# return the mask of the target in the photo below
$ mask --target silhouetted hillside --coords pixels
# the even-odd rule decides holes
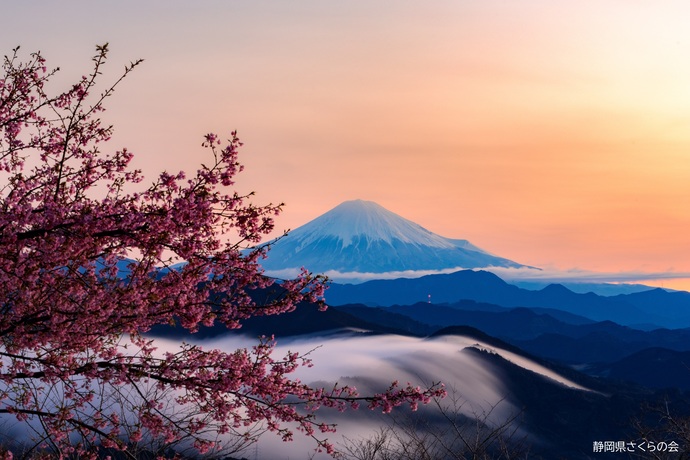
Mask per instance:
[[[690,390],[690,351],[678,351],[655,347],[642,350],[614,363],[589,366],[588,372],[612,379],[636,383],[651,388],[679,388],[685,390]]]
[[[324,311],[320,311],[318,305],[301,303],[294,311],[278,315],[264,316],[256,316],[243,321],[241,329],[234,329],[230,330],[220,324],[210,327],[201,327],[197,333],[193,334],[178,326],[158,325],[152,328],[149,334],[153,336],[175,339],[190,337],[201,339],[216,337],[223,334],[234,334],[238,333],[253,336],[266,336],[285,337],[326,332],[341,329],[362,329],[374,333],[410,334],[405,330],[369,322],[335,308],[329,308]]]
[[[406,331],[424,335],[430,330],[453,326],[470,326],[514,345],[534,355],[562,363],[572,363],[613,362],[647,348],[662,347],[678,351],[690,351],[690,330],[685,329],[642,331],[608,321],[571,324],[555,319],[550,314],[538,313],[528,308],[507,309],[482,303],[463,301],[455,304],[437,305],[420,302],[414,305],[372,308],[344,305],[337,308],[370,322],[405,329],[405,317],[410,318]],[[464,310],[476,306],[482,310]]]

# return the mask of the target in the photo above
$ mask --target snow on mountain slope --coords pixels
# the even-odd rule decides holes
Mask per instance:
[[[380,273],[411,270],[434,270],[491,267],[521,267],[523,266],[507,259],[495,256],[464,240],[445,238],[370,201],[355,200],[345,202],[304,225],[292,231],[285,237],[274,243],[267,260],[263,262],[264,268],[271,271],[299,268],[303,266],[314,272],[361,273]]]
[[[435,234],[415,223],[399,216],[374,202],[359,200],[354,200],[342,203],[316,219],[293,231],[291,236],[300,239],[302,247],[306,246],[326,236],[334,237],[340,240],[343,248],[353,245],[363,235],[367,245],[375,241],[383,241],[390,244],[395,240],[415,245],[436,247],[449,249],[457,246],[447,239]],[[473,246],[466,248],[478,251],[482,250]]]

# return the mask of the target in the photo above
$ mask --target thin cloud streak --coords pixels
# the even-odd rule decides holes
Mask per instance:
[[[558,283],[562,282],[581,283],[635,283],[674,280],[690,279],[690,272],[655,272],[633,271],[611,272],[599,272],[577,269],[564,270],[554,269],[510,268],[500,267],[486,267],[481,269],[495,274],[506,281],[534,281]],[[379,273],[363,272],[342,272],[331,270],[323,273],[336,283],[344,283],[357,284],[373,280],[386,280],[402,278],[417,278],[429,275],[449,274],[466,269],[461,267],[439,270],[410,270]],[[277,278],[286,279],[299,275],[299,269],[291,268],[274,271],[265,271],[266,275]]]
[[[653,272],[633,271],[611,272],[599,272],[577,269],[564,270],[552,269],[535,270],[529,269],[517,269],[498,267],[489,267],[485,269],[493,273],[507,281],[532,281],[565,282],[598,283],[635,283],[649,281],[655,281],[685,279],[690,279],[690,272]]]

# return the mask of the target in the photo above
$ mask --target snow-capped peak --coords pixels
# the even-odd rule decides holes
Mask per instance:
[[[476,268],[494,266],[517,267],[517,263],[493,255],[464,240],[449,239],[436,234],[415,223],[396,214],[371,201],[355,200],[344,202],[322,215],[289,233],[286,237],[274,242],[266,260],[261,263],[266,270],[279,272],[283,270],[305,267],[314,272],[329,273],[380,273],[406,271]]]
[[[299,239],[303,246],[323,237],[334,237],[340,240],[343,248],[349,246],[357,239],[364,237],[369,243],[373,241],[382,241],[388,243],[397,240],[409,244],[442,248],[452,248],[458,246],[447,239],[431,232],[419,225],[396,214],[373,202],[358,199],[344,202],[329,211],[292,232],[291,237]],[[473,247],[477,251],[482,251],[478,248]]]

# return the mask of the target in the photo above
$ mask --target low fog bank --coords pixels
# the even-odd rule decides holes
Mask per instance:
[[[517,415],[521,410],[510,402],[510,389],[503,384],[500,369],[490,366],[475,353],[467,353],[468,347],[497,354],[519,366],[532,370],[572,388],[584,389],[550,370],[517,355],[479,342],[475,339],[457,336],[448,336],[431,339],[423,339],[392,335],[377,336],[318,337],[283,339],[279,341],[275,357],[290,351],[310,352],[314,367],[300,369],[293,375],[308,383],[320,386],[331,386],[335,382],[355,386],[362,396],[385,390],[393,380],[423,386],[442,381],[452,394],[440,403],[471,419],[480,418],[491,427],[500,426]],[[389,415],[362,407],[357,411],[349,410],[343,413],[327,409],[318,411],[319,420],[337,424],[337,432],[328,434],[329,440],[337,446],[343,446],[350,440],[370,438],[381,428],[401,419],[409,419],[412,415],[408,408],[399,408]],[[276,459],[307,458],[314,453],[314,441],[296,432],[294,442],[284,443],[277,437],[268,432],[261,439],[258,446],[249,450],[244,456],[251,459],[272,458]],[[204,342],[204,346],[230,350],[253,343],[249,337],[227,336],[214,340]],[[426,407],[420,406],[419,415],[429,424],[448,423],[433,403]],[[314,459],[332,458],[324,454],[317,454]]]
[[[444,382],[451,396],[440,402],[442,406],[470,419],[480,419],[490,428],[503,425],[521,411],[511,403],[511,391],[503,382],[501,370],[485,361],[476,350],[498,355],[518,366],[532,370],[571,388],[583,389],[576,384],[543,367],[515,354],[460,336],[447,336],[425,339],[393,335],[371,336],[353,332],[345,335],[280,339],[274,352],[274,358],[279,359],[289,351],[307,353],[315,366],[299,368],[292,376],[314,386],[332,387],[335,382],[356,387],[362,396],[384,391],[394,380],[424,387],[436,382]],[[396,423],[414,416],[408,408],[396,408],[392,414],[382,414],[379,409],[372,411],[363,406],[357,411],[348,410],[342,413],[331,409],[320,409],[317,414],[319,422],[337,423],[337,432],[318,437],[327,437],[336,447],[343,448],[351,440],[370,438],[383,427],[392,425],[395,417]],[[285,443],[270,431],[262,436],[257,446],[253,446],[240,455],[250,459],[279,459],[312,458],[316,445],[314,440],[296,431],[293,442]],[[207,349],[218,349],[229,352],[242,348],[249,348],[257,343],[257,339],[235,334],[228,334],[217,338],[195,342]],[[7,415],[0,418],[0,428],[4,437],[0,442],[28,440],[36,434],[31,427],[19,422],[12,416]],[[427,406],[421,406],[418,415],[428,425],[448,423],[434,403]],[[180,344],[172,340],[156,339],[157,353],[175,352]],[[325,454],[315,454],[314,459],[332,458]]]

